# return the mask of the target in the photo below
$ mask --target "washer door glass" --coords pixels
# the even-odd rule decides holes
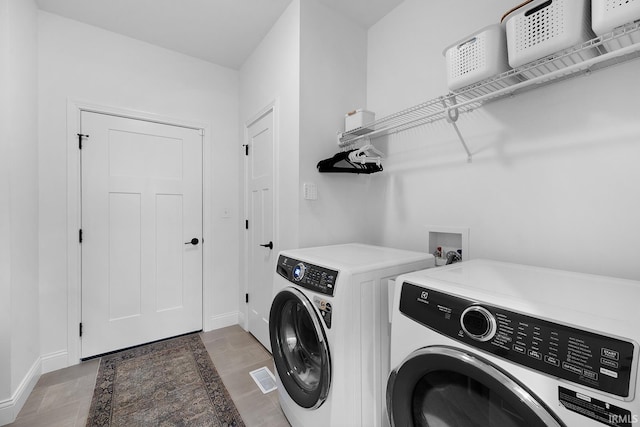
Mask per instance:
[[[556,427],[564,426],[545,404],[538,399],[523,385],[488,361],[476,355],[455,348],[435,346],[421,349],[411,354],[398,369],[392,372],[387,385],[387,404],[392,424],[396,426],[465,427]]]
[[[311,303],[303,293],[294,288],[290,287],[277,294],[273,301],[270,313],[270,338],[274,361],[280,380],[290,397],[300,406],[306,408],[317,408],[324,403],[328,394],[330,383],[330,361],[329,352],[323,327],[320,319]]]

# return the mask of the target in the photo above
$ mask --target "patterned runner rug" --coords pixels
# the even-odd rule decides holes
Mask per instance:
[[[126,350],[102,357],[99,368],[91,406],[86,427],[103,426],[235,426],[240,427],[244,424],[209,355],[200,338],[199,334],[195,333]]]

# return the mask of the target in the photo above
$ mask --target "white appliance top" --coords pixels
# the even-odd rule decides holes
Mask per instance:
[[[402,280],[441,291],[478,300],[482,302],[500,304],[509,307],[545,314],[544,307],[555,308],[552,312],[575,313],[582,313],[589,316],[592,323],[594,318],[612,319],[632,325],[640,325],[640,282],[636,281],[515,264],[484,260],[471,260],[445,267],[409,273],[402,276]],[[589,324],[590,328],[598,329],[598,324]]]
[[[434,259],[432,254],[390,248],[356,243],[286,250],[282,251],[281,255],[333,269],[354,274],[359,272],[385,268]]]

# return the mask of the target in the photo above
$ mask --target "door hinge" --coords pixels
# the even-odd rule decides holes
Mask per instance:
[[[81,134],[79,133],[77,134],[78,138],[78,146],[81,151],[82,148],[82,142],[83,138],[89,138],[89,135]]]
[[[79,243],[82,243],[83,241],[83,230],[81,229],[79,229]]]
[[[245,295],[245,303],[248,303],[249,301],[249,295],[247,292]]]
[[[249,227],[249,221],[247,218],[245,221],[245,229],[247,229],[248,231]]]
[[[82,323],[79,323],[79,336],[82,337],[83,330],[83,326]]]
[[[243,146],[245,149],[245,156],[248,156],[249,154],[249,144],[243,144]]]

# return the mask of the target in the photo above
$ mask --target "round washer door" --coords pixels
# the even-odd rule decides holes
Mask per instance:
[[[322,405],[326,399],[329,391],[331,374],[330,356],[325,333],[321,321],[309,299],[301,291],[289,286],[277,294],[274,299],[270,311],[269,324],[271,345],[275,366],[282,383],[288,394],[298,405],[304,408],[316,409]]]
[[[441,346],[433,346],[416,350],[390,375],[387,385],[387,408],[392,426],[503,427],[559,427],[564,425],[543,402],[538,399],[523,385],[490,362],[474,354],[456,348]]]

